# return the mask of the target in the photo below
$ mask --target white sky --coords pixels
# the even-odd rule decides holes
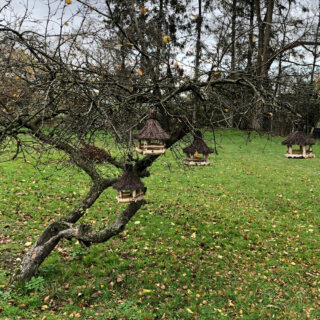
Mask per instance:
[[[72,5],[66,5],[64,0],[11,0],[11,13],[6,15],[6,20],[9,23],[15,20],[15,15],[22,17],[27,11],[27,19],[22,29],[26,29],[32,25],[34,29],[36,25],[36,31],[41,32],[45,26],[50,8],[51,18],[52,21],[50,29],[53,30],[58,30],[61,21],[59,20],[63,12],[62,24],[68,22],[70,31],[72,26],[72,25],[77,26],[79,18],[70,19],[77,11],[80,7],[76,0],[72,0]],[[318,4],[319,0],[301,0],[300,4],[305,6],[311,10],[309,12],[302,15],[300,8],[298,6],[294,7],[293,14],[297,14],[299,11],[298,17],[306,21],[308,16],[311,17],[317,12]],[[178,56],[178,58],[188,64],[192,64],[193,57],[186,58],[183,53]],[[211,39],[206,39],[203,33],[203,39],[206,45],[211,46],[215,46]],[[103,3],[103,0],[90,0],[90,3]],[[192,38],[189,45],[194,46]],[[2,2],[6,0],[0,0],[0,7]],[[34,24],[35,20],[38,23]],[[67,31],[66,27],[65,31]],[[218,0],[211,0],[214,1]],[[1,13],[0,18],[1,20]]]

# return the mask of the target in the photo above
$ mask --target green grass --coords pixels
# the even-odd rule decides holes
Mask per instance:
[[[63,241],[43,264],[33,282],[13,288],[8,285],[9,277],[30,242],[34,241],[46,225],[64,215],[88,189],[88,178],[73,168],[55,171],[55,164],[47,165],[40,173],[20,159],[0,164],[1,191],[0,196],[0,265],[0,319],[149,319],[320,319],[320,218],[319,214],[320,172],[320,148],[317,144],[314,149],[318,158],[303,160],[285,159],[285,147],[281,145],[281,138],[256,136],[248,143],[246,133],[237,131],[220,131],[216,134],[219,156],[211,156],[211,167],[185,168],[169,152],[155,163],[151,170],[151,177],[143,180],[147,187],[147,203],[132,220],[122,234],[106,243],[84,249],[76,242]],[[115,203],[116,192],[110,188],[101,196],[84,220],[92,223],[98,228],[114,218],[125,207]],[[213,146],[212,135],[206,136],[209,145]]]

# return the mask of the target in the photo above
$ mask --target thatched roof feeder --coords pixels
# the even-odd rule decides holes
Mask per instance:
[[[117,200],[119,203],[136,202],[145,198],[144,193],[145,189],[144,185],[141,181],[137,175],[133,170],[133,165],[126,165],[126,169],[123,175],[118,182],[116,182],[112,187],[118,191]]]
[[[166,140],[170,139],[170,135],[162,128],[158,121],[156,117],[156,110],[150,110],[149,112],[148,119],[145,125],[139,132],[139,133],[134,136],[138,140],[136,144],[136,152],[143,154],[162,154],[166,152],[165,143]]]
[[[314,158],[315,156],[312,152],[312,147],[315,143],[314,139],[307,136],[304,132],[300,131],[296,131],[291,134],[290,134],[288,138],[283,141],[282,142],[283,145],[287,145],[289,147],[288,148],[285,155],[287,158],[298,158],[303,159],[310,158]],[[294,144],[295,145],[299,146],[299,149],[293,149]]]
[[[187,158],[184,160],[184,164],[191,166],[200,166],[198,165],[205,166],[210,165],[209,156],[210,153],[213,153],[213,149],[207,146],[202,137],[202,133],[200,131],[196,131],[194,135],[194,139],[193,143],[189,146],[183,149],[183,153],[187,154]]]

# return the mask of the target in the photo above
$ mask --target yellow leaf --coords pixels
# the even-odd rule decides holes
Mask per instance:
[[[191,309],[187,308],[186,307],[186,311],[191,314],[193,314],[193,311]]]
[[[170,42],[171,41],[171,37],[167,35],[163,36],[163,42],[166,44]]]
[[[252,42],[256,42],[257,40],[258,39],[254,36],[252,39]]]
[[[295,266],[296,265],[295,262],[291,262],[291,265]]]
[[[138,70],[138,73],[141,77],[143,74],[144,73],[140,70]]]
[[[139,9],[142,14],[146,14],[148,11],[149,10],[145,7],[143,6]]]
[[[226,113],[230,111],[229,110],[228,108],[225,108],[225,111]]]
[[[71,4],[73,2],[70,0],[65,0],[66,5],[67,4]]]
[[[196,238],[196,233],[194,232],[191,236],[191,238]]]
[[[26,242],[25,245],[27,247],[32,245],[32,242]]]
[[[48,306],[47,305],[43,305],[42,304],[41,309],[44,310],[48,309]]]
[[[197,16],[198,15],[193,14],[191,14],[193,18],[195,18],[196,20]]]
[[[153,290],[148,289],[143,289],[142,293],[144,294],[153,292],[151,291]]]
[[[271,113],[270,111],[269,114],[272,118],[273,114],[272,111]]]
[[[219,73],[221,72],[218,71],[214,72],[215,77],[216,76],[219,76],[221,74]]]
[[[116,45],[118,47],[122,47],[124,45],[120,43]]]
[[[125,43],[130,46],[134,46],[134,44],[130,42]]]

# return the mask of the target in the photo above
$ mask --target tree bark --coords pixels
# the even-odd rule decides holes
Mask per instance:
[[[200,65],[201,53],[201,34],[203,17],[202,16],[202,0],[198,0],[198,14],[196,24],[196,30],[197,36],[196,45],[195,60],[194,79],[197,81],[199,77],[200,70],[199,69]],[[195,102],[194,103],[193,119],[193,123],[195,123],[197,119],[197,115],[199,110],[199,101],[196,95],[194,95]]]
[[[247,69],[250,73],[252,70],[252,62],[253,48],[254,24],[254,0],[250,1],[250,22],[249,27],[250,25],[250,30],[248,34],[248,45],[247,62]]]
[[[140,208],[144,202],[143,200],[128,205],[128,206],[118,218],[111,224],[98,232],[92,231],[91,230],[90,226],[84,225],[75,226],[75,225],[66,221],[53,222],[42,234],[29,250],[27,254],[25,255],[21,264],[15,280],[28,281],[33,276],[34,276],[41,264],[53,250],[60,240],[60,239],[64,238],[68,239],[75,238],[88,246],[94,243],[99,243],[104,242],[123,231],[126,225],[134,215]]]

